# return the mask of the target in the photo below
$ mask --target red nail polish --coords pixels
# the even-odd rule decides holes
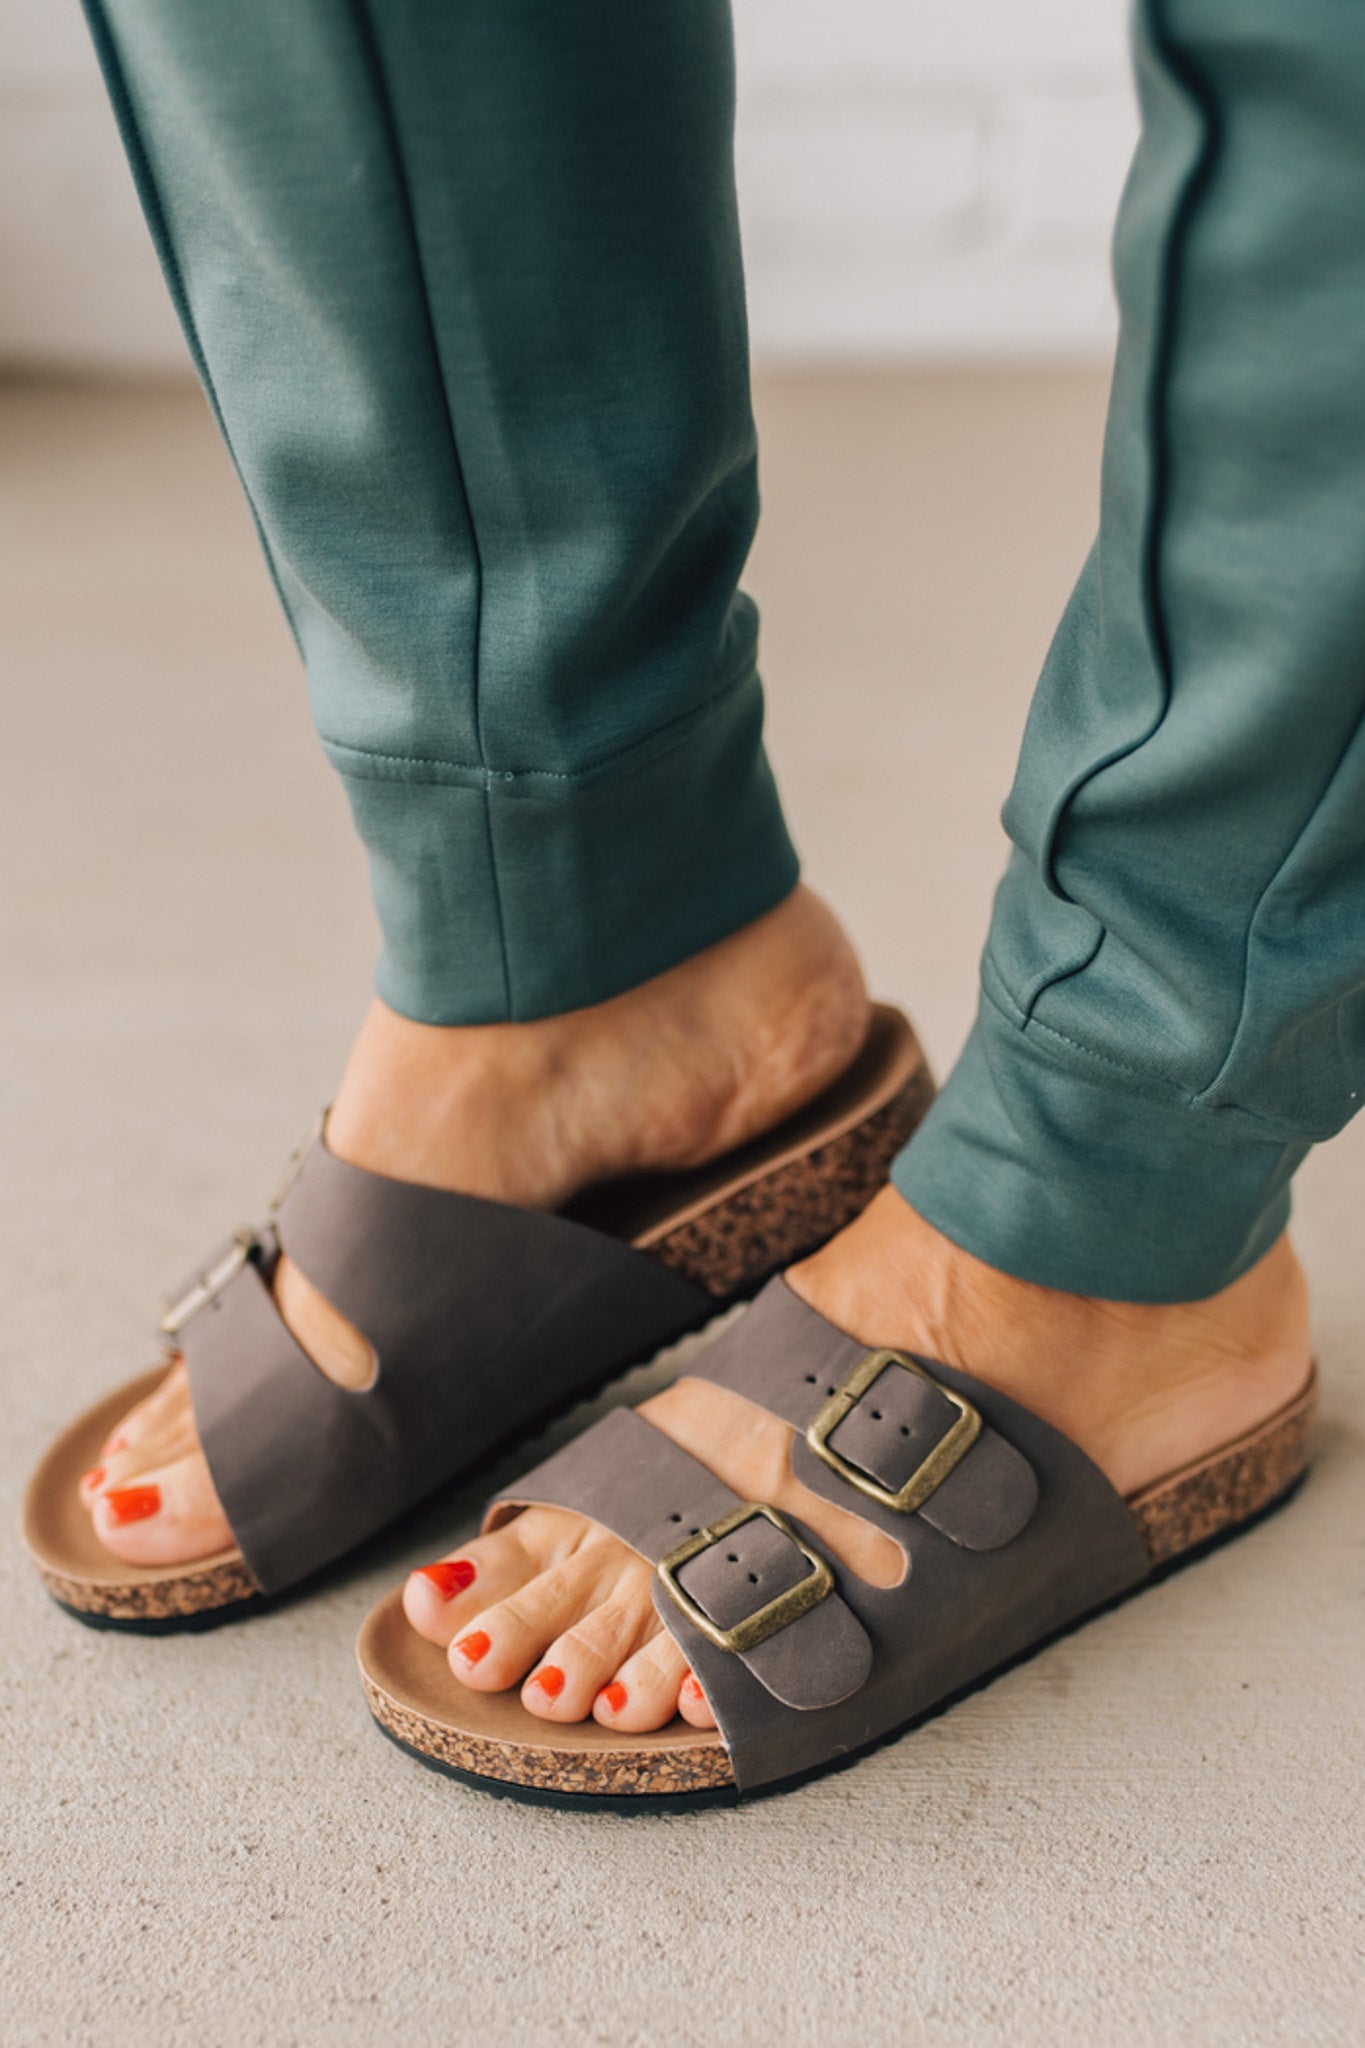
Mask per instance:
[[[111,1490],[102,1497],[115,1524],[131,1523],[154,1516],[161,1509],[162,1501],[160,1487],[153,1484]]]
[[[416,1568],[421,1575],[426,1576],[436,1587],[444,1600],[449,1600],[472,1585],[476,1577],[476,1569],[473,1563],[467,1560],[460,1559],[451,1561],[442,1561]]]
[[[614,1681],[601,1690],[600,1696],[612,1714],[619,1714],[626,1705],[628,1696],[627,1689],[620,1681]]]
[[[88,1490],[96,1490],[103,1484],[106,1474],[106,1468],[102,1465],[98,1465],[84,1474],[81,1481],[81,1486]]]
[[[481,1661],[491,1647],[491,1638],[482,1630],[473,1632],[457,1641],[454,1647],[467,1664],[473,1665]]]
[[[693,1673],[689,1671],[681,1684],[681,1692],[689,1701],[695,1704],[704,1704],[704,1695],[699,1683]]]
[[[557,1698],[565,1686],[565,1675],[560,1667],[544,1666],[532,1676],[530,1683],[540,1689],[551,1699]]]

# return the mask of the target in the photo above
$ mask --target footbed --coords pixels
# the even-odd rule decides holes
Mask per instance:
[[[103,1445],[120,1419],[159,1384],[167,1368],[161,1363],[106,1394],[56,1438],[37,1465],[26,1492],[23,1527],[27,1546],[51,1593],[75,1612],[119,1623],[170,1622],[246,1604],[259,1595],[254,1580],[235,1545],[187,1566],[135,1566],[112,1556],[100,1542],[79,1495],[79,1481],[99,1460]],[[567,1209],[575,1219],[648,1250],[752,1186],[850,1131],[897,1097],[925,1063],[914,1032],[901,1011],[877,1004],[861,1051],[849,1068],[815,1100],[765,1133],[708,1166],[678,1174],[633,1178],[592,1189]]]

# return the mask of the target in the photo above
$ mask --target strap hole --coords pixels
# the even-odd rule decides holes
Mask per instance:
[[[832,1387],[827,1387],[827,1398],[833,1398],[836,1390]]]
[[[749,1583],[756,1585],[759,1584],[758,1575],[752,1572],[747,1575]]]
[[[882,1411],[874,1411],[872,1413],[872,1419],[879,1421],[883,1420],[883,1415]]]
[[[910,1435],[910,1431],[909,1427],[905,1425],[900,1425],[900,1433],[903,1437],[907,1437]]]
[[[700,1529],[694,1526],[690,1528],[689,1533],[690,1535],[695,1536],[700,1533]]]
[[[739,1560],[737,1553],[727,1553],[727,1561],[733,1563],[737,1563]]]
[[[675,1524],[681,1523],[682,1518],[679,1513],[672,1513],[669,1517],[670,1521]]]
[[[805,1379],[807,1384],[816,1384],[816,1376],[813,1374],[806,1374]]]

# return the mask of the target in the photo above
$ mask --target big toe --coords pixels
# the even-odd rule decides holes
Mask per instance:
[[[112,1554],[130,1563],[152,1567],[194,1562],[229,1547],[233,1538],[202,1453],[196,1450],[116,1482],[107,1476],[89,1502],[96,1535]]]

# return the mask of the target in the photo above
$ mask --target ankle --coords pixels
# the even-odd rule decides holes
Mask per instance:
[[[797,1293],[863,1343],[916,1351],[972,1373],[1014,1398],[1082,1445],[1120,1491],[1128,1493],[1253,1426],[1300,1390],[1311,1365],[1307,1286],[1287,1237],[1230,1287],[1203,1302],[1157,1305],[1114,1302],[1041,1288],[989,1267],[939,1234],[890,1188],[846,1231],[788,1276]]]
[[[679,1169],[705,1162],[769,1127],[809,1100],[849,1065],[865,1036],[871,1010],[856,955],[833,914],[807,890],[800,889],[765,917],[668,972],[597,1006],[528,1023],[443,1028],[412,1022],[375,1001],[356,1040],[329,1122],[328,1141],[339,1156],[371,1170],[531,1206],[556,1206],[591,1182],[633,1172]]]

